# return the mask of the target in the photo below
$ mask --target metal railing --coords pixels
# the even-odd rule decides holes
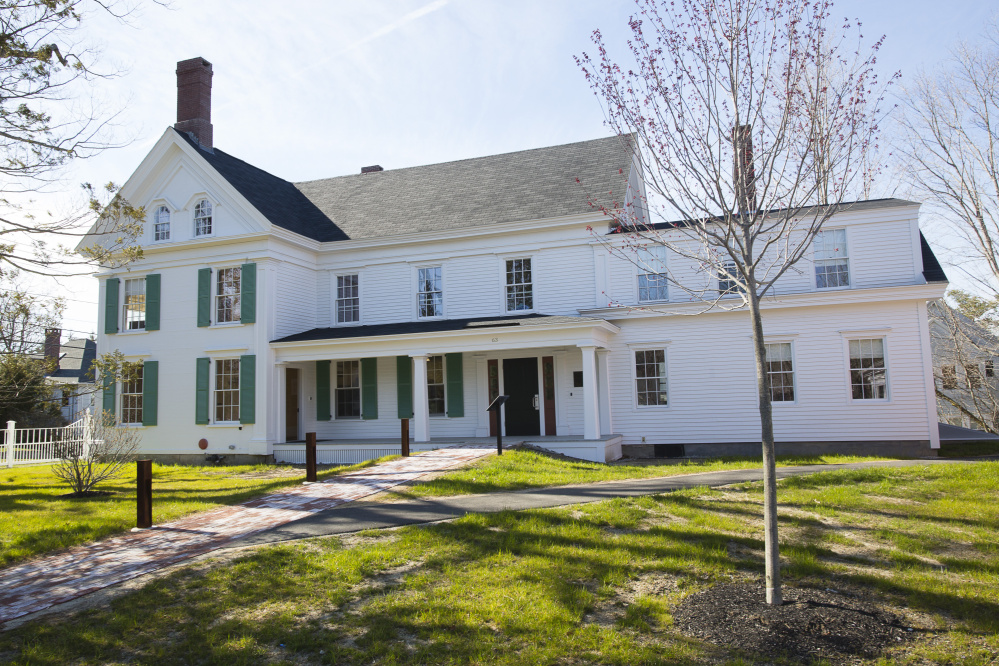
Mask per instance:
[[[90,416],[88,412],[83,418],[67,426],[51,428],[17,428],[15,421],[8,421],[4,432],[2,449],[0,449],[0,465],[7,467],[18,465],[56,462],[71,453],[83,454],[85,458],[89,447]]]

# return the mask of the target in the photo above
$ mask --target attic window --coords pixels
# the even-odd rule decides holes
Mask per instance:
[[[154,241],[170,240],[170,210],[165,206],[159,206],[156,211],[154,219]]]
[[[194,211],[195,235],[196,237],[212,235],[212,204],[206,199],[202,199],[196,205]]]

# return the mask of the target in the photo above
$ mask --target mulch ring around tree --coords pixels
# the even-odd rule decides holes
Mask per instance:
[[[824,589],[783,587],[784,604],[778,607],[766,604],[764,587],[758,583],[720,584],[684,599],[673,612],[675,627],[684,633],[715,644],[770,658],[782,657],[796,661],[823,659],[838,662],[845,658],[873,658],[915,636],[915,632],[902,615],[887,610],[881,605],[853,595]]]

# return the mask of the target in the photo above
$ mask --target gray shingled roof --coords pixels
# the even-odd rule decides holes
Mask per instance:
[[[318,241],[377,238],[414,233],[466,229],[508,222],[532,220],[593,212],[588,198],[599,196],[601,203],[623,200],[633,159],[626,139],[615,137],[424,166],[331,178],[292,184],[217,149],[205,150],[187,134],[181,133],[189,144],[272,223]]]

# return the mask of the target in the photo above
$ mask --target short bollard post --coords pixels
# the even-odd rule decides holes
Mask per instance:
[[[405,419],[401,419],[401,454],[404,458],[410,456],[409,424],[409,419],[403,418]]]
[[[317,435],[314,431],[306,434],[306,481],[311,482],[317,482]]]
[[[137,460],[137,528],[152,528],[152,460]]]
[[[495,412],[497,416],[496,421],[497,455],[502,455],[503,451],[502,447],[503,413],[502,406],[510,397],[506,395],[500,395],[493,400],[487,408],[487,412]]]

